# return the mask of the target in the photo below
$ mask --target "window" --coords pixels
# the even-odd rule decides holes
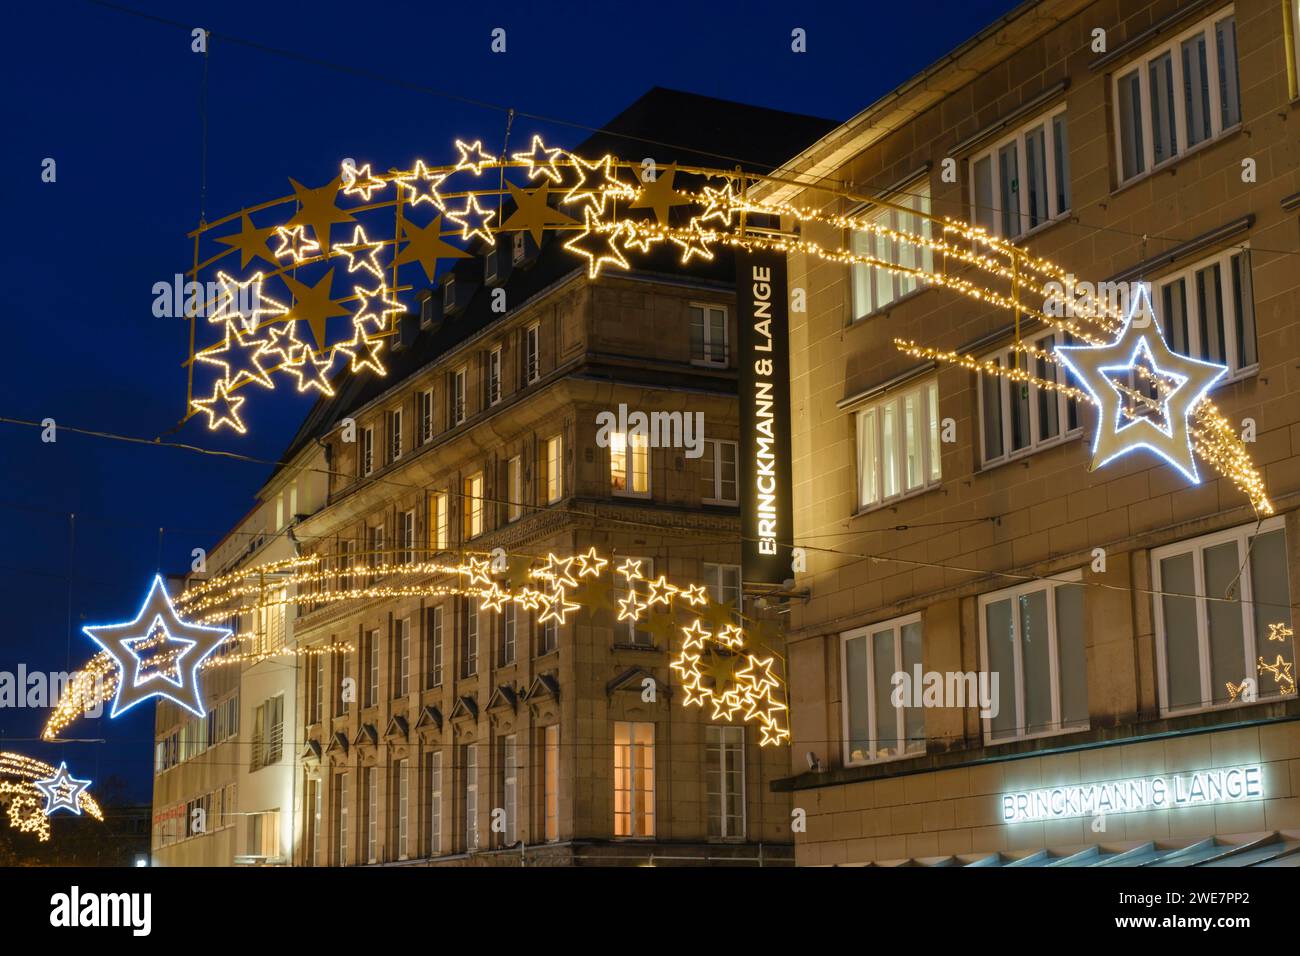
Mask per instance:
[[[443,678],[443,606],[437,606],[429,609],[428,625],[426,635],[426,683],[428,688],[441,686]]]
[[[1155,282],[1154,307],[1167,343],[1176,352],[1228,366],[1228,377],[1238,377],[1254,369],[1258,364],[1250,251],[1246,249],[1229,249]]]
[[[268,603],[257,609],[256,616],[256,652],[262,654],[273,653],[283,648],[285,636],[285,629],[287,610],[287,596],[284,587],[270,591]]]
[[[693,364],[717,367],[725,367],[728,363],[728,333],[727,312],[724,307],[711,305],[693,304],[688,307],[690,323],[690,355]]]
[[[428,851],[431,856],[441,855],[442,851],[442,830],[441,826],[442,808],[442,752],[431,752],[428,758],[427,772],[428,812]]]
[[[463,842],[466,850],[476,850],[479,844],[478,823],[478,783],[477,744],[466,744],[461,746],[464,781],[465,837]]]
[[[448,495],[444,492],[436,492],[430,496],[429,502],[430,512],[430,536],[429,547],[431,552],[439,552],[447,550],[449,546],[448,539],[449,518],[448,505]]]
[[[367,679],[364,706],[369,707],[377,706],[379,698],[379,630],[368,631],[364,643],[364,657]]]
[[[372,864],[378,862],[378,773],[376,768],[372,767],[365,770],[366,792],[366,861]]]
[[[538,625],[538,656],[554,652],[558,646],[558,621],[552,618]]]
[[[337,855],[337,865],[346,866],[349,862],[349,798],[348,773],[344,772],[336,775],[334,779],[335,790],[333,803],[335,807],[334,823],[335,835],[335,844]]]
[[[487,363],[487,405],[494,405],[501,400],[501,370],[502,348],[498,345],[489,352]]]
[[[846,632],[842,639],[842,661],[844,713],[844,765],[849,766],[925,752],[924,716],[921,708],[908,706],[895,707],[893,702],[894,674],[914,675],[914,669],[922,663],[922,623],[919,613]]]
[[[479,536],[483,531],[483,477],[481,472],[465,478],[463,484],[463,538],[467,540]]]
[[[247,819],[247,841],[246,848],[248,855],[260,857],[267,860],[277,859],[280,855],[279,848],[279,810],[271,810],[248,814]]]
[[[971,161],[973,221],[995,235],[1012,238],[1065,214],[1070,208],[1069,163],[1065,106],[1040,117],[976,155]]]
[[[425,444],[433,438],[434,417],[434,401],[432,388],[419,392],[419,415],[420,443]]]
[[[738,443],[734,441],[707,439],[703,443],[702,467],[703,479],[703,494],[702,503],[709,504],[734,505],[738,504],[738,473],[737,469],[738,453]]]
[[[655,833],[655,787],[654,746],[655,728],[653,723],[616,721],[614,726],[614,834],[618,837],[653,837]]]
[[[352,540],[340,540],[338,554],[339,586],[341,590],[351,589],[353,581],[351,571],[353,566],[355,546]]]
[[[559,838],[558,797],[559,785],[559,738],[560,728],[558,724],[545,726],[543,733],[543,755],[542,810],[544,839],[548,842],[556,842]]]
[[[250,767],[251,772],[276,763],[281,759],[283,744],[283,710],[284,698],[282,694],[268,699],[256,707],[254,713],[254,725],[251,744],[252,757]]]
[[[1042,390],[1030,384],[1012,382],[1002,376],[984,375],[979,389],[982,459],[985,466],[1000,463],[1058,443],[1079,433],[1078,402],[1058,390]],[[1064,385],[1076,385],[1062,364],[1034,358],[1034,368],[1030,370],[1030,358],[1025,352],[1006,349],[985,358],[1003,368],[1010,368],[1014,363],[1037,377]],[[1025,343],[1048,355],[1057,344],[1068,345],[1073,341],[1068,333],[1051,331],[1023,339]]]
[[[557,435],[549,437],[545,441],[544,476],[545,504],[553,504],[561,499],[563,486],[562,475],[562,444],[561,437]]]
[[[1157,642],[1162,713],[1173,713],[1206,709],[1233,704],[1229,684],[1236,688],[1247,678],[1256,680],[1258,700],[1295,695],[1294,682],[1285,685],[1261,663],[1294,662],[1293,639],[1271,625],[1292,626],[1288,570],[1289,557],[1282,517],[1263,521],[1257,534],[1253,525],[1159,548],[1152,552]]]
[[[414,510],[408,510],[401,514],[399,520],[400,551],[399,558],[400,563],[411,564],[416,561],[416,515]]]
[[[504,814],[504,829],[501,835],[501,846],[510,847],[518,841],[517,829],[518,762],[517,757],[516,736],[511,734],[503,736],[500,740],[500,752],[499,756],[500,776],[499,786]]]
[[[630,496],[645,496],[649,494],[649,451],[647,437],[641,433],[634,433],[629,437],[626,433],[615,432],[610,434],[610,451],[611,485],[615,494]]]
[[[510,458],[507,463],[507,495],[508,499],[507,512],[509,521],[515,521],[522,515],[523,497],[522,474],[522,459],[517,455]]]
[[[313,724],[322,720],[324,712],[323,704],[325,681],[325,654],[316,652],[314,663],[313,674],[310,718],[309,723]]]
[[[408,695],[410,688],[410,621],[408,617],[395,621],[394,626],[395,630],[394,639],[396,646],[396,668],[394,686],[396,697],[404,697]]]
[[[893,197],[892,202],[902,208],[872,207],[859,215],[866,228],[853,232],[851,249],[855,255],[866,256],[904,271],[892,272],[887,268],[865,263],[855,263],[851,266],[853,313],[855,321],[880,310],[918,288],[915,271],[927,272],[931,271],[933,256],[930,248],[889,238],[881,229],[906,233],[929,239],[931,231],[930,220],[924,217],[930,213],[930,187],[928,181],[917,183],[906,192]]]
[[[461,605],[461,643],[459,656],[460,660],[460,678],[473,677],[477,672],[478,641],[480,612],[477,598],[463,598]]]
[[[859,410],[856,417],[858,470],[858,508],[868,508],[934,486],[941,478],[941,461],[937,382],[932,381],[893,393]]]
[[[1026,738],[1089,726],[1088,713],[1082,584],[1035,582],[979,597],[980,621],[986,671],[999,674],[998,698],[993,702],[996,714],[984,719],[986,740],[994,742]],[[1078,581],[1078,572],[1069,576]]]
[[[368,528],[368,548],[367,563],[372,569],[377,568],[383,563],[384,555],[384,526],[380,524]]]
[[[387,416],[388,459],[389,463],[396,461],[401,457],[403,451],[402,438],[402,413],[401,409],[390,410]]]
[[[524,379],[526,384],[530,384],[538,380],[540,376],[539,325],[535,323],[526,328],[524,332],[524,347],[523,351]]]
[[[737,565],[703,563],[704,581],[709,591],[712,602],[721,605],[730,605],[733,609],[733,617],[738,624],[742,605],[741,567]]]
[[[397,855],[399,860],[408,859],[409,813],[409,794],[408,759],[401,759],[396,762],[394,773],[395,810]]]
[[[705,772],[708,806],[708,836],[713,839],[743,839],[745,835],[745,785],[744,730],[742,726],[707,725],[706,732]]]
[[[362,440],[359,455],[359,472],[362,477],[368,476],[374,471],[374,434],[372,426],[366,426],[362,432]]]
[[[639,647],[654,647],[654,636],[647,626],[648,611],[642,613],[639,620],[629,619],[615,624],[615,639]],[[639,563],[641,576],[628,581],[629,590],[635,592],[643,605],[647,602],[650,591],[650,583],[654,578],[654,561],[650,558],[632,556],[627,559],[635,564]],[[624,629],[621,634],[619,629]]]
[[[1120,182],[1128,181],[1176,157],[1188,149],[1215,138],[1241,122],[1235,23],[1231,7],[1225,15],[1208,18],[1115,74],[1114,99],[1116,106],[1116,147]]]
[[[516,649],[517,607],[514,602],[509,602],[504,605],[499,613],[500,642],[498,648],[498,664],[502,666],[515,663]]]
[[[322,794],[321,780],[309,778],[307,782],[308,805],[311,809],[309,820],[311,831],[308,842],[309,850],[309,865],[315,867],[323,865],[321,854]]]
[[[342,716],[346,713],[347,703],[344,693],[346,683],[351,677],[352,658],[350,652],[344,652],[336,658],[338,663],[336,667],[336,687],[334,716]]]
[[[466,369],[462,368],[452,373],[449,403],[449,427],[455,427],[465,420],[467,412],[466,405]]]

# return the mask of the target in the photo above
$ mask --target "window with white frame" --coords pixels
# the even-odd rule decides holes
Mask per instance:
[[[448,497],[447,492],[436,492],[429,497],[430,521],[430,538],[429,547],[432,552],[446,551],[449,546],[448,539],[449,520]]]
[[[467,414],[466,401],[466,384],[467,370],[463,368],[454,371],[451,377],[448,413],[450,427],[455,427],[465,420]]]
[[[308,804],[311,808],[310,814],[311,836],[308,842],[310,857],[309,865],[315,867],[321,866],[325,863],[321,856],[321,835],[323,802],[322,793],[322,781],[316,777],[307,780],[308,798]]]
[[[621,636],[616,629],[616,642],[625,642],[636,647],[654,647],[654,636],[647,626],[648,611],[643,611],[639,616],[639,620],[630,618],[616,624],[616,628],[625,628]],[[654,559],[634,556],[626,559],[640,567],[640,577],[628,580],[629,590],[636,593],[640,602],[644,605],[647,601],[650,591],[650,583],[654,578]]]
[[[410,805],[409,794],[408,759],[402,758],[395,763],[394,778],[395,809],[397,858],[402,861],[408,858],[409,818]]]
[[[413,509],[401,513],[399,520],[399,531],[401,546],[400,562],[406,564],[414,563],[416,559],[416,514]]]
[[[1295,695],[1295,682],[1283,676],[1295,673],[1288,568],[1289,557],[1283,519],[1279,516],[1251,525],[1165,546],[1152,551],[1154,600],[1162,714],[1187,712],[1240,703],[1244,680],[1254,679],[1259,701]],[[1280,663],[1286,666],[1276,671],[1270,668]]]
[[[487,404],[491,406],[499,402],[502,396],[501,373],[502,350],[501,346],[496,346],[490,352],[487,359]]]
[[[990,743],[1015,740],[1089,727],[1084,625],[1083,588],[1079,571],[1055,576],[1055,581],[1036,581],[979,597],[979,614],[985,671],[998,674],[998,695],[990,709],[997,712],[984,719],[985,737]]]
[[[384,527],[382,523],[368,528],[368,563],[371,568],[378,568],[384,562]]]
[[[1114,73],[1113,101],[1115,105],[1116,151],[1120,182],[1126,182],[1237,126],[1241,121],[1235,17],[1230,5]]]
[[[728,333],[727,310],[724,306],[691,303],[688,307],[690,330],[690,351],[692,364],[724,368],[728,363]]]
[[[543,835],[546,842],[556,842],[559,838],[558,799],[559,791],[559,740],[560,728],[558,724],[552,724],[545,727],[542,732],[542,781],[541,792],[542,800],[541,815],[543,819]]]
[[[379,698],[379,630],[375,629],[368,632],[364,643],[365,647],[365,663],[367,679],[364,706],[369,707],[377,706]]]
[[[362,477],[368,476],[374,471],[374,433],[373,426],[366,426],[362,431],[362,439],[359,454],[359,472]]]
[[[558,434],[547,438],[544,444],[544,466],[545,472],[544,479],[545,503],[550,504],[560,501],[563,491],[562,460],[562,440]]]
[[[427,769],[427,804],[428,808],[427,827],[427,849],[430,856],[436,856],[442,853],[442,819],[443,766],[442,751],[435,751],[428,754]]]
[[[499,759],[500,773],[499,790],[504,812],[504,828],[501,834],[501,845],[508,847],[517,842],[518,759],[516,743],[517,737],[513,734],[501,736]]]
[[[349,832],[350,828],[349,815],[350,792],[349,787],[349,774],[345,772],[336,775],[334,779],[334,817],[335,845],[337,856],[337,865],[346,867],[349,863]]]
[[[508,520],[513,521],[517,520],[522,516],[523,504],[522,457],[517,455],[510,458],[507,463],[507,495],[508,499],[507,508]]]
[[[501,609],[498,615],[499,619],[499,629],[498,664],[502,666],[514,663],[516,655],[517,625],[517,605],[513,602],[507,602]]]
[[[348,681],[352,676],[352,657],[350,652],[341,652],[336,656],[334,706],[334,717],[342,716],[347,713],[348,699],[344,692]]]
[[[378,772],[376,767],[365,768],[366,792],[366,861],[372,864],[378,862]]]
[[[432,439],[434,432],[434,396],[432,388],[419,392],[419,413],[420,443],[424,444]]]
[[[842,635],[842,660],[844,743],[844,765],[849,766],[925,753],[925,731],[923,709],[906,704],[896,706],[894,700],[894,674],[905,674],[914,679],[914,669],[921,665],[923,627],[920,613],[851,630]]]
[[[616,721],[614,725],[614,836],[648,838],[655,836],[655,725],[650,722],[636,722]]]
[[[979,391],[982,463],[988,466],[1030,453],[1079,434],[1078,402],[1058,389],[1043,389],[1027,383],[1010,381],[1005,375],[981,375]],[[984,358],[1002,368],[1018,367],[1038,378],[1064,386],[1075,384],[1063,364],[1030,357],[1026,352],[1007,348]],[[1021,340],[1045,355],[1050,355],[1055,345],[1072,345],[1072,338],[1068,333],[1052,330]]]
[[[533,323],[526,328],[524,332],[523,365],[524,380],[526,384],[530,384],[540,379],[540,352],[539,343],[540,329],[539,324]]]
[[[1071,208],[1066,106],[1062,105],[998,140],[970,159],[972,220],[994,235],[1013,238],[1067,213]]]
[[[856,414],[858,473],[858,508],[869,508],[938,484],[941,477],[940,431],[937,382],[932,381],[898,390],[859,409]]]
[[[741,569],[740,565],[711,563],[705,562],[703,566],[703,579],[713,602],[719,605],[729,605],[734,609],[733,616],[738,622],[742,607]]]
[[[460,677],[465,678],[473,676],[477,673],[477,664],[479,641],[480,608],[478,598],[462,598],[461,606]]]
[[[354,557],[356,549],[354,541],[347,539],[339,540],[338,551],[338,565],[339,589],[344,590],[351,589],[353,580],[351,572],[354,565]]]
[[[647,496],[649,492],[649,449],[647,437],[641,433],[626,434],[621,432],[612,432],[609,437],[611,484],[614,494],[625,496]]]
[[[558,621],[553,617],[538,624],[538,655],[545,655],[558,649]]]
[[[410,618],[403,618],[394,621],[394,631],[395,655],[396,664],[394,678],[394,697],[405,697],[410,691]]]
[[[893,238],[890,233],[902,233],[927,241],[931,234],[930,214],[931,202],[929,181],[922,180],[889,198],[890,206],[871,206],[856,215],[865,228],[852,231],[851,250],[854,255],[869,257],[875,262],[856,262],[851,265],[853,319],[857,320],[876,312],[917,289],[920,283],[915,273],[932,271],[933,254],[929,246]]]
[[[1247,373],[1258,366],[1250,249],[1233,248],[1197,262],[1173,274],[1162,277],[1154,283],[1153,303],[1167,344],[1176,352],[1227,366],[1229,379]]]
[[[708,837],[719,840],[742,840],[745,836],[746,806],[744,735],[744,726],[707,725],[706,729],[705,772],[706,793],[708,804]]]
[[[738,503],[738,443],[734,441],[714,439],[704,439],[701,459],[702,479],[703,483],[702,504],[734,505]]]
[[[400,408],[388,411],[387,420],[388,454],[387,459],[390,463],[400,459],[403,452],[402,433],[403,416]]]
[[[476,744],[466,744],[461,746],[464,790],[464,846],[466,850],[476,850],[479,844],[478,821],[478,749]]]
[[[463,524],[462,533],[465,540],[474,538],[483,533],[483,474],[479,472],[465,478],[463,482]]]
[[[425,661],[426,673],[426,689],[441,686],[443,678],[443,607],[439,605],[429,609],[426,637]]]
[[[312,704],[309,722],[313,724],[322,720],[324,713],[324,693],[326,677],[325,670],[326,655],[319,652],[315,654]]]

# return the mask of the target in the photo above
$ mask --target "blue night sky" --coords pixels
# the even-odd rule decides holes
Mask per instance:
[[[96,649],[79,627],[133,616],[155,571],[183,572],[193,547],[210,547],[247,509],[270,466],[73,434],[69,427],[151,438],[173,429],[184,410],[186,326],[152,314],[153,285],[186,268],[200,206],[202,57],[190,51],[192,26],[210,29],[206,208],[209,220],[288,192],[288,175],[314,187],[334,177],[344,156],[382,168],[453,159],[457,136],[500,147],[505,113],[426,92],[440,91],[596,128],[654,85],[836,119],[848,118],[1008,11],[1012,0],[967,0],[924,4],[839,3],[647,4],[639,3],[419,4],[134,1],[135,15],[84,0],[48,0],[8,9],[0,47],[5,76],[3,178],[10,217],[3,265],[9,356],[0,375],[0,418],[55,421],[64,428],[55,444],[42,444],[39,429],[1,423],[0,670],[73,670]],[[149,798],[153,708],[146,704],[117,720],[79,721],[68,733],[105,742],[47,745],[36,740],[45,711],[0,709],[0,747],[68,764],[77,776],[126,778],[133,797]],[[310,404],[282,388],[258,401],[246,437],[217,437],[197,418],[168,439],[275,460]],[[576,146],[588,130],[516,119],[512,146],[540,131],[551,145]],[[490,31],[506,28],[508,53],[490,53]],[[794,27],[808,31],[808,53],[789,51]],[[57,183],[40,181],[45,157],[57,160]],[[69,512],[76,512],[75,546],[70,549]],[[265,48],[302,54],[296,61]]]

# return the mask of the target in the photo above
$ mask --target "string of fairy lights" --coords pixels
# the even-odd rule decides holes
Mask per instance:
[[[502,613],[507,604],[536,613],[536,624],[562,626],[580,612],[610,611],[617,624],[644,628],[667,645],[679,634],[682,643],[668,665],[680,678],[684,705],[710,709],[711,720],[754,722],[760,729],[760,746],[778,745],[790,740],[782,658],[762,641],[770,638],[770,623],[746,619],[732,603],[713,600],[703,583],[674,584],[664,574],[652,579],[643,573],[643,561],[629,558],[619,564],[594,547],[572,555],[506,556],[466,552],[429,561],[384,561],[376,551],[373,564],[328,567],[319,556],[300,557],[245,567],[196,584],[177,597],[174,605],[196,624],[209,624],[251,614],[256,630],[227,636],[221,650],[198,665],[197,674],[208,668],[250,663],[283,655],[307,656],[353,652],[353,645],[343,642],[301,647],[272,647],[256,625],[268,610],[297,605],[313,609],[333,602],[457,596],[476,600],[478,612]],[[117,694],[122,677],[120,662],[102,651],[74,676],[50,714],[41,736],[51,742],[72,722]],[[132,644],[133,652],[147,652],[167,643],[165,637],[149,634]]]
[[[103,811],[87,790],[90,781],[77,779],[67,772],[66,765],[62,764],[57,768],[40,760],[21,754],[6,751],[0,753],[0,803],[5,806],[10,827],[23,834],[35,834],[40,842],[48,841],[51,834],[50,817],[60,809],[78,816],[84,813],[101,822],[104,818]]]

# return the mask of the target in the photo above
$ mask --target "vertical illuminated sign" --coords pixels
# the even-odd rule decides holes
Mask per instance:
[[[739,449],[740,506],[742,523],[742,577],[746,583],[778,585],[793,577],[790,562],[792,527],[789,354],[786,260],[782,252],[740,250],[736,254],[739,349],[740,444]]]

